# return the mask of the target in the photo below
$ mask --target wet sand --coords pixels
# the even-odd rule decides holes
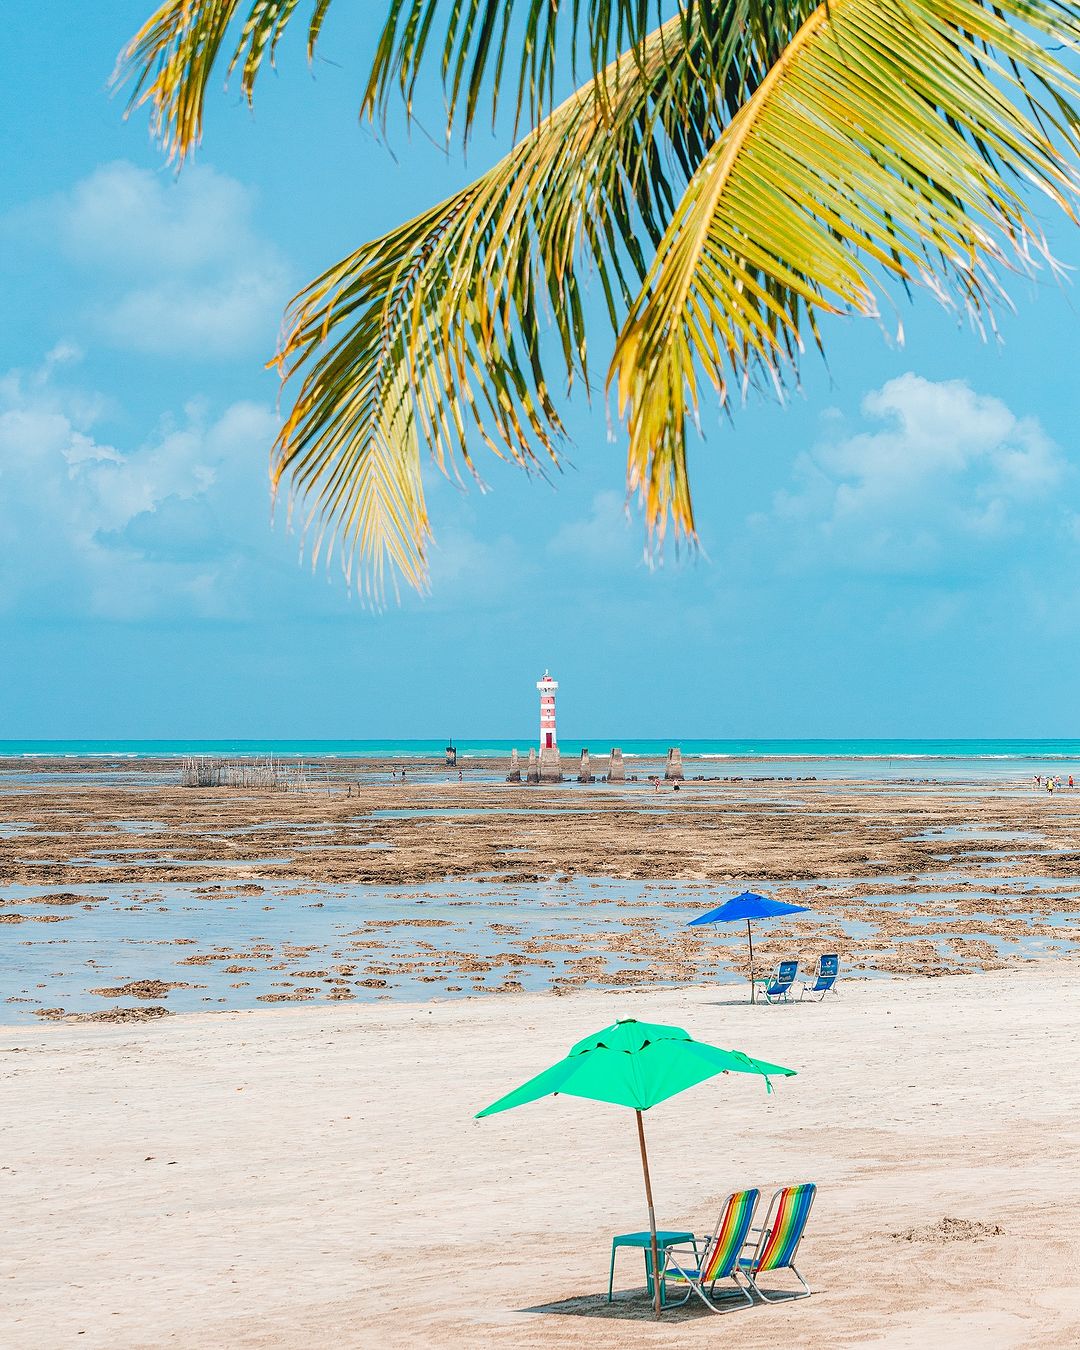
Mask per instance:
[[[292,1002],[481,997],[545,988],[555,992],[745,978],[748,966],[740,932],[686,930],[687,919],[747,882],[810,908],[813,918],[761,928],[756,945],[759,969],[792,954],[809,964],[824,951],[837,951],[849,975],[945,974],[997,968],[1065,955],[1080,944],[1080,794],[1063,791],[1051,799],[1009,779],[953,782],[697,780],[656,793],[646,782],[532,787],[501,782],[496,764],[468,765],[463,783],[436,763],[411,766],[409,782],[393,781],[391,763],[343,762],[303,792],[181,788],[175,762],[37,762],[0,778],[0,1020],[154,1020],[181,1011]]]
[[[1008,779],[934,784],[894,781],[706,779],[656,793],[647,783],[529,786],[499,782],[496,764],[480,764],[463,784],[433,763],[411,769],[426,782],[387,782],[388,764],[341,762],[325,785],[313,780],[306,792],[179,788],[179,766],[155,761],[126,763],[113,783],[99,764],[42,762],[32,771],[0,776],[0,884],[38,881],[73,885],[81,878],[125,882],[177,879],[219,881],[224,868],[235,881],[268,876],[330,881],[415,882],[487,873],[522,880],[558,872],[619,877],[727,881],[751,877],[777,882],[812,877],[866,877],[932,870],[936,857],[979,850],[1000,856],[1004,876],[1032,873],[1027,858],[1038,858],[1037,874],[1061,877],[1080,875],[1080,790],[1048,797]],[[990,830],[990,837],[957,849],[932,833],[957,828]]]
[[[27,1026],[0,1032],[3,1251],[0,1257],[1,1340],[12,1349],[168,1346],[621,1347],[713,1344],[718,1336],[752,1350],[783,1345],[1065,1347],[1080,1342],[1080,1298],[1074,1178],[1079,1174],[1080,1001],[1071,996],[1080,962],[1070,959],[968,978],[850,982],[831,1003],[752,1008],[717,987],[521,996],[431,1004],[344,1005],[177,1017],[143,1027]],[[729,1188],[815,1179],[821,1189],[798,1262],[815,1295],[792,1305],[733,1311],[721,1321],[694,1305],[654,1326],[634,1253],[619,1270],[617,1303],[605,1304],[610,1236],[645,1224],[633,1115],[614,1107],[557,1097],[481,1122],[472,1112],[563,1053],[576,1038],[626,1014],[683,1025],[694,1035],[799,1069],[768,1097],[758,1081],[731,1075],[698,1086],[646,1115],[660,1223],[708,1230]]]

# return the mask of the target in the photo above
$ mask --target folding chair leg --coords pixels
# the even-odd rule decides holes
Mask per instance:
[[[612,1246],[609,1276],[609,1287],[607,1300],[609,1304],[613,1301],[613,1281],[617,1250],[614,1241]]]
[[[715,1296],[715,1282],[710,1286],[708,1295],[704,1292],[704,1287],[700,1284],[691,1282],[691,1291],[698,1295],[710,1311],[721,1315],[732,1310],[731,1308],[722,1308],[715,1305],[712,1300]],[[732,1279],[745,1305],[753,1306],[753,1300],[749,1293],[743,1289],[733,1274]],[[689,1291],[686,1297],[689,1298]]]
[[[686,1292],[681,1298],[674,1300],[667,1297],[666,1288],[666,1281],[661,1286],[662,1291],[661,1304],[662,1309],[680,1307],[689,1301],[691,1294],[695,1291],[695,1287],[688,1282],[689,1287]]]
[[[799,1282],[803,1289],[804,1293],[795,1295],[795,1298],[809,1296],[812,1292],[811,1288],[794,1265],[790,1265],[789,1268]]]
[[[764,1293],[751,1274],[747,1271],[743,1271],[744,1276],[754,1292],[764,1303],[780,1303],[794,1301],[810,1295],[812,1291],[804,1279],[794,1266],[790,1265],[785,1268],[790,1270],[802,1286],[803,1292],[799,1293],[783,1293],[778,1296],[771,1296]]]

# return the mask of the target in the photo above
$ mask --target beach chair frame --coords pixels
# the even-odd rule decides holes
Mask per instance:
[[[739,1307],[753,1305],[753,1296],[738,1282],[740,1255],[744,1251],[760,1196],[759,1189],[751,1189],[731,1193],[724,1202],[712,1234],[705,1234],[698,1240],[706,1244],[704,1251],[698,1259],[696,1249],[674,1246],[665,1250],[660,1276],[664,1293],[664,1307],[678,1307],[684,1305],[695,1294],[713,1313],[724,1313]],[[740,1297],[740,1302],[730,1307],[719,1307],[714,1301],[717,1281],[730,1279]],[[668,1279],[687,1283],[686,1292],[682,1298],[671,1300],[665,1295]],[[690,1254],[694,1257],[693,1267],[688,1261]]]
[[[763,1225],[750,1231],[759,1234],[752,1256],[742,1258],[738,1264],[740,1272],[756,1295],[765,1303],[791,1302],[810,1295],[812,1290],[794,1264],[816,1195],[816,1185],[811,1182],[777,1189],[770,1200]],[[804,1194],[808,1199],[800,1216],[795,1216],[798,1227],[793,1236],[782,1239],[783,1245],[790,1247],[781,1260],[775,1260],[770,1252],[770,1246],[779,1227],[785,1221],[784,1204],[793,1196],[796,1204],[800,1204]],[[789,1269],[802,1286],[802,1292],[783,1292],[772,1295],[765,1294],[756,1281],[761,1273],[781,1269]]]
[[[817,997],[817,1001],[821,1002],[828,993],[837,994],[835,986],[839,976],[839,954],[824,954],[818,957],[818,967],[813,979],[813,983],[803,980],[800,996],[800,1002],[809,994]],[[831,973],[823,971],[822,966],[825,961],[835,963]]]
[[[754,982],[759,985],[762,997],[770,1004],[775,1004],[781,1001],[788,1002],[788,996],[798,977],[799,963],[797,958],[787,958],[778,962],[772,974],[765,978]],[[781,973],[786,967],[790,967],[790,979]]]

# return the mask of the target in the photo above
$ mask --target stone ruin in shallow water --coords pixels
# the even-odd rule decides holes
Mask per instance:
[[[680,748],[675,747],[668,750],[665,774],[665,781],[684,781],[684,775]]]
[[[521,783],[521,770],[518,750],[515,748],[511,750],[510,769],[507,779],[508,782]]]
[[[625,770],[622,752],[620,748],[613,748],[610,753],[609,766],[607,778],[608,782],[625,782]]]
[[[529,753],[529,758],[527,772],[527,782],[532,783],[538,783],[540,779],[539,769],[537,759],[537,753],[535,747],[531,747]]]
[[[579,783],[589,783],[593,781],[593,775],[591,774],[589,750],[586,748],[581,751],[581,757],[578,778]]]
[[[542,746],[539,753],[539,781],[546,782],[560,782],[564,780],[561,768],[561,757],[557,746]]]

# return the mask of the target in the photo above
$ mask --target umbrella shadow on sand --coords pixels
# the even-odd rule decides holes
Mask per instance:
[[[643,1289],[614,1294],[614,1302],[608,1303],[606,1291],[596,1294],[584,1295],[519,1309],[522,1313],[562,1315],[616,1322],[648,1322],[656,1325],[653,1301]],[[705,1320],[715,1316],[696,1298],[684,1305],[665,1308],[660,1316],[665,1324],[675,1324]],[[737,1300],[733,1300],[732,1311],[736,1311],[739,1305]]]
[[[615,1291],[613,1302],[608,1302],[606,1292],[573,1297],[519,1309],[521,1313],[562,1315],[618,1322],[646,1321],[656,1324],[653,1300],[644,1289]],[[687,1303],[663,1308],[660,1319],[666,1324],[691,1323],[717,1316],[695,1298],[691,1298]],[[763,1312],[768,1310],[759,1305],[750,1310],[738,1294],[715,1288],[711,1296],[724,1314]],[[803,1295],[785,1290],[768,1289],[775,1306],[798,1301]]]
[[[748,1006],[748,1001],[743,994],[737,997],[725,998],[712,998],[702,1001],[700,1006],[707,1007],[718,1007],[729,1008],[738,1007],[742,1008]],[[793,1004],[782,1004],[777,1006],[797,1006],[797,1001]],[[763,1008],[771,1005],[762,1004]]]

